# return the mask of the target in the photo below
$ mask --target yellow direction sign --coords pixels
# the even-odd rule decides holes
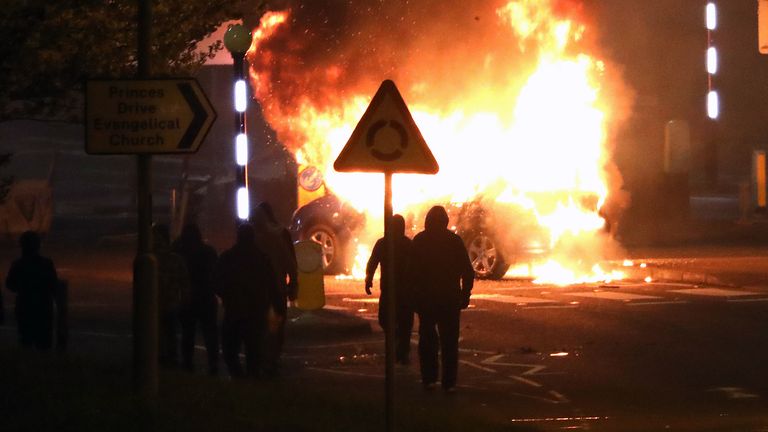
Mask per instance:
[[[334,164],[336,171],[390,172],[435,174],[439,169],[438,165],[414,121],[408,108],[392,80],[385,80],[376,93],[369,106],[354,130],[346,145],[341,151]]]
[[[93,154],[134,154],[191,153],[197,151],[216,118],[216,112],[195,79],[180,79],[126,80],[91,80],[86,83],[86,152]]]

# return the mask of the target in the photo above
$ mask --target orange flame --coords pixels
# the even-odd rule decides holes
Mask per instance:
[[[622,185],[611,160],[610,129],[620,120],[629,99],[620,82],[609,72],[605,62],[592,56],[583,46],[586,29],[566,7],[574,2],[534,0],[515,0],[491,7],[497,21],[478,30],[477,44],[470,47],[458,44],[455,51],[436,52],[432,28],[387,55],[397,58],[405,86],[400,86],[416,122],[441,167],[438,175],[395,175],[393,182],[394,209],[398,213],[423,215],[425,206],[480,200],[490,206],[504,205],[515,209],[508,218],[495,221],[511,233],[509,243],[534,242],[545,232],[548,253],[542,263],[531,266],[535,282],[565,284],[622,278],[621,273],[604,271],[598,264],[616,244],[602,230],[605,222],[600,212]],[[369,227],[360,234],[358,247],[364,251],[381,233],[382,175],[337,173],[331,166],[367,106],[382,72],[393,73],[391,68],[354,75],[367,59],[351,59],[352,47],[324,53],[330,58],[306,62],[320,54],[313,52],[312,27],[294,28],[300,20],[287,11],[266,13],[256,31],[249,58],[254,89],[269,122],[300,162],[322,167],[328,188],[368,215]],[[374,43],[361,29],[349,46]],[[473,52],[478,61],[465,65],[459,57]],[[389,45],[383,40],[381,52]]]

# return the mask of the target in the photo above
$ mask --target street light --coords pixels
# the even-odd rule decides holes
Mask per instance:
[[[224,45],[230,52],[233,59],[234,85],[233,92],[236,115],[235,148],[236,176],[236,202],[237,216],[242,223],[250,218],[250,209],[247,166],[248,162],[248,144],[246,122],[246,112],[248,103],[248,88],[244,74],[245,55],[252,43],[252,35],[242,24],[229,25],[224,37]]]

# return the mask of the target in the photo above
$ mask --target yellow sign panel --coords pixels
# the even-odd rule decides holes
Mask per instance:
[[[197,151],[216,117],[215,111],[195,79],[159,79],[155,80],[88,80],[86,87],[86,151],[91,154],[124,154],[191,153]]]
[[[386,80],[381,85],[363,116],[357,125],[346,145],[342,150],[334,163],[334,167],[337,171],[390,172],[434,174],[439,170],[439,166],[423,138],[394,82]]]

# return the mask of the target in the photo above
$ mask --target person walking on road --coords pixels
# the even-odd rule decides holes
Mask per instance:
[[[441,386],[447,392],[453,392],[456,386],[458,366],[458,346],[460,325],[460,311],[468,307],[474,279],[474,272],[465,246],[460,237],[447,228],[449,220],[446,210],[441,206],[433,206],[425,217],[425,229],[414,237],[410,270],[410,274],[416,310],[419,316],[419,341],[418,345],[422,383],[427,390],[435,387],[438,379],[438,349],[441,354],[442,369]]]
[[[155,224],[152,229],[153,251],[158,263],[158,306],[159,316],[158,325],[159,347],[159,358],[161,366],[170,367],[178,367],[178,351],[177,330],[179,326],[179,311],[188,307],[190,299],[190,286],[188,269],[183,257],[171,251],[169,227],[164,224]]]
[[[276,280],[269,259],[257,246],[253,226],[246,223],[238,226],[236,244],[221,254],[216,266],[214,279],[216,292],[222,300],[224,308],[224,316],[222,326],[222,354],[230,376],[234,378],[240,378],[246,375],[253,378],[259,377],[262,357],[261,346],[265,335],[267,315],[271,301],[278,296]],[[239,358],[241,346],[245,346],[246,369],[244,374]]]
[[[38,233],[31,231],[26,231],[19,237],[19,243],[21,250],[21,257],[15,260],[12,264],[5,281],[7,288],[16,294],[16,314],[20,344],[26,348],[36,348],[40,350],[49,350],[52,346],[54,296],[58,281],[56,270],[52,260],[40,255],[41,240]]]
[[[214,248],[204,242],[199,227],[195,224],[189,224],[184,227],[179,237],[173,244],[173,251],[183,257],[189,272],[190,286],[190,302],[180,310],[180,318],[182,330],[181,350],[183,366],[189,370],[194,370],[193,356],[196,331],[199,322],[207,351],[209,376],[218,374],[219,350],[219,344],[217,318],[218,303],[213,286],[213,274],[217,259],[217,254]]]
[[[280,357],[284,343],[285,327],[287,316],[287,300],[296,300],[297,288],[297,265],[293,243],[289,231],[277,222],[270,204],[266,202],[262,202],[257,206],[254,217],[254,225],[257,245],[267,256],[273,271],[277,288],[276,297],[272,299],[268,322],[268,330],[266,334],[266,350],[264,358],[264,372],[271,377],[279,375]]]
[[[405,221],[402,215],[397,214],[392,217],[391,223],[392,233],[394,237],[394,278],[392,286],[395,291],[395,356],[396,362],[405,365],[410,364],[410,340],[414,319],[412,301],[407,279],[408,266],[411,259],[412,242],[405,234]],[[366,267],[365,290],[369,296],[373,285],[373,278],[377,267],[381,265],[380,291],[378,320],[381,327],[386,330],[388,304],[385,290],[389,287],[388,282],[390,276],[387,249],[387,242],[385,236],[376,241]]]

